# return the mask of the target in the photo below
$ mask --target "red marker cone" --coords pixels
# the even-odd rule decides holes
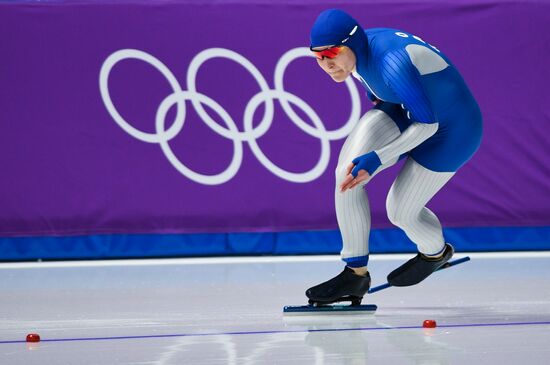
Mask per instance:
[[[26,342],[40,342],[40,336],[37,334],[31,333],[26,336]]]
[[[435,320],[424,320],[423,324],[423,328],[435,328],[437,325]]]

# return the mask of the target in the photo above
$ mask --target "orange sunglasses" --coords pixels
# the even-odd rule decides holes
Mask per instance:
[[[317,59],[322,60],[326,57],[330,59],[334,58],[342,51],[343,47],[342,45],[337,45],[339,46],[334,46],[320,51],[316,51],[310,48],[313,53]]]

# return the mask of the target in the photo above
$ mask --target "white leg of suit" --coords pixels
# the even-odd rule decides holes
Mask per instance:
[[[429,255],[439,253],[444,247],[444,241],[441,224],[435,214],[426,207],[427,202],[449,181],[455,172],[435,172],[425,168],[409,157],[391,188],[387,198],[386,205],[388,216],[391,222],[405,231],[408,237],[417,245],[420,252]]]
[[[339,191],[339,187],[346,175],[346,167],[351,163],[353,159],[359,156],[388,144],[400,135],[399,129],[393,120],[381,110],[371,109],[361,119],[347,138],[340,152],[336,174],[335,203],[337,218],[343,241],[343,247],[341,253],[342,259],[366,256],[369,252],[369,236],[371,224],[370,208],[367,194],[363,187],[365,183],[343,193]],[[397,162],[397,157],[377,169],[373,175]]]

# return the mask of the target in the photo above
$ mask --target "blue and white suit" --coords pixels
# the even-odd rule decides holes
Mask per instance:
[[[388,216],[393,223],[402,228],[411,240],[417,244],[420,252],[427,254],[436,254],[445,246],[439,219],[425,205],[454,174],[473,155],[480,145],[482,133],[482,117],[478,105],[457,69],[443,53],[417,36],[399,30],[384,28],[364,29],[350,16],[341,10],[331,9],[320,13],[311,31],[311,48],[340,44],[348,47],[355,53],[356,63],[354,75],[364,86],[370,99],[378,103],[372,110],[366,113],[348,137],[340,154],[339,163],[336,173],[336,187],[335,195],[337,216],[343,239],[342,258],[352,267],[366,266],[368,259],[368,237],[370,230],[370,212],[367,195],[361,188],[342,193],[338,191],[338,186],[345,176],[345,167],[352,161],[356,165],[352,172],[356,176],[359,170],[363,169],[373,176],[383,169],[392,165],[401,157],[407,156],[407,161],[388,194],[387,204]]]

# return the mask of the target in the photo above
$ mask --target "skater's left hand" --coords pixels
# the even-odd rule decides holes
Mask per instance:
[[[357,185],[369,179],[370,177],[369,173],[365,170],[360,170],[355,178],[351,173],[355,165],[353,162],[347,166],[346,171],[346,177],[340,186],[340,191],[345,192],[346,190],[354,188]]]
[[[343,192],[354,187],[370,178],[374,173],[381,165],[381,161],[376,152],[375,151],[371,151],[354,159],[351,164],[347,166],[346,173],[346,177],[340,187],[341,192]]]

